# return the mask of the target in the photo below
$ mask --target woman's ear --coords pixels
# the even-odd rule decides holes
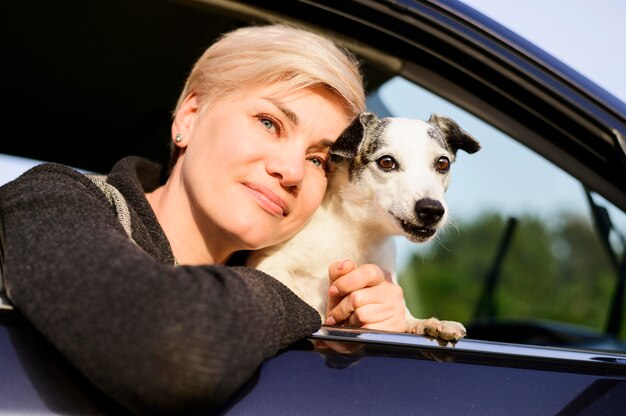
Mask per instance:
[[[175,115],[172,125],[172,139],[176,146],[184,148],[188,143],[188,139],[192,132],[193,128],[193,123],[198,112],[199,108],[199,103],[196,95],[192,93],[185,98]]]

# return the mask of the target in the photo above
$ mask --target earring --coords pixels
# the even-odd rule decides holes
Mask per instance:
[[[174,139],[176,143],[180,143],[182,139],[182,135],[180,133],[176,133],[175,138],[176,139]]]

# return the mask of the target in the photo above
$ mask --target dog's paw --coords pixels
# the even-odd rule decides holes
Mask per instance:
[[[444,345],[448,343],[454,344],[466,336],[466,329],[461,323],[454,321],[443,321],[433,317],[428,319],[415,319],[408,322],[407,332],[431,337],[439,341],[440,345]]]

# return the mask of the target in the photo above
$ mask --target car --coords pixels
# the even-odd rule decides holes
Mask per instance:
[[[407,415],[430,414],[618,415],[626,409],[626,344],[624,340],[624,297],[626,293],[626,104],[550,55],[469,6],[455,0],[297,0],[278,2],[235,0],[67,0],[63,2],[34,1],[5,3],[1,17],[5,126],[12,126],[12,135],[0,142],[0,153],[17,158],[22,167],[42,161],[61,162],[85,171],[106,172],[119,157],[133,153],[163,163],[167,162],[170,114],[187,71],[202,50],[222,31],[250,23],[289,22],[330,34],[359,58],[367,81],[368,107],[381,116],[425,117],[432,112],[445,112],[481,141],[483,148],[477,155],[456,160],[448,199],[459,232],[447,232],[430,247],[413,247],[399,240],[401,279],[409,307],[425,314],[463,321],[469,335],[455,345],[442,346],[427,336],[328,326],[267,360],[252,379],[221,407],[207,414],[250,415]],[[0,289],[0,414],[126,414],[125,410],[99,392],[11,306]],[[29,140],[25,140],[17,125],[27,126]],[[574,213],[556,210],[564,202]],[[462,237],[471,233],[472,239],[462,244]],[[470,207],[480,214],[465,216]]]

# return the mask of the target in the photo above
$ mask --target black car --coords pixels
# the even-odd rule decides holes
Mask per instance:
[[[37,1],[4,3],[0,18],[5,128],[12,132],[0,142],[0,153],[41,161],[55,161],[88,171],[105,172],[122,156],[134,153],[162,163],[167,162],[170,114],[188,70],[201,51],[221,32],[246,24],[286,21],[330,34],[362,60],[370,109],[378,114],[426,118],[431,112],[445,112],[481,141],[483,148],[477,155],[456,161],[448,200],[458,225],[427,250],[401,243],[400,274],[408,305],[417,314],[463,321],[469,336],[454,346],[443,346],[423,336],[327,326],[265,362],[252,380],[215,414],[265,415],[428,414],[619,415],[626,410],[626,347],[624,329],[626,282],[626,105],[548,54],[468,6],[454,0],[255,1],[195,0],[68,0],[60,2]],[[97,391],[0,294],[0,414],[123,414],[123,410]],[[465,215],[471,206],[479,214]]]

